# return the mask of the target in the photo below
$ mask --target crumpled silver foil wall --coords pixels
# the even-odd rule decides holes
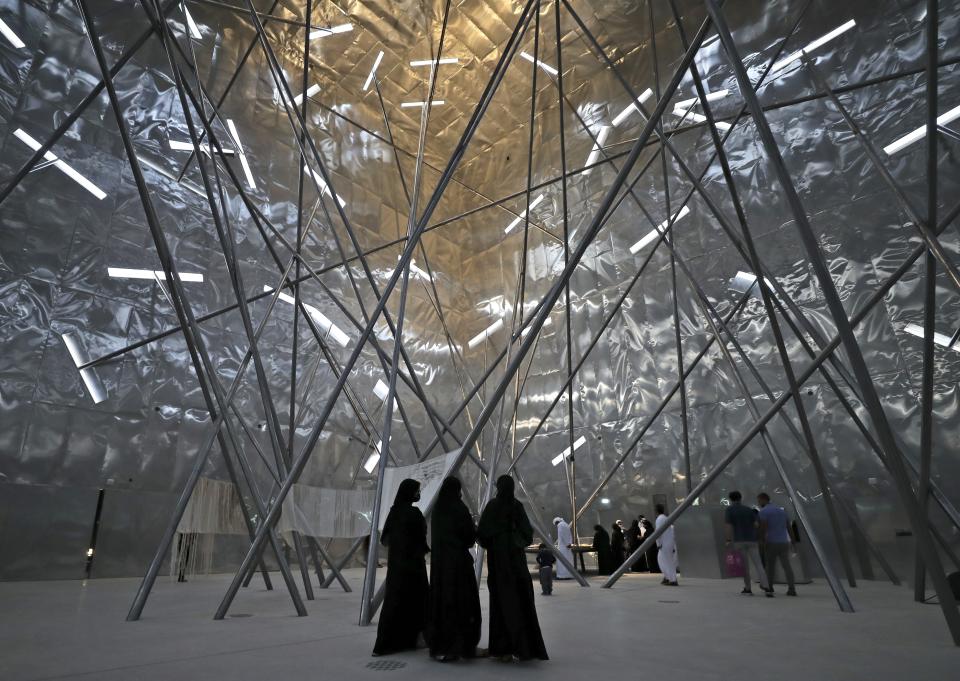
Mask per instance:
[[[99,488],[107,490],[93,576],[141,575],[210,424],[184,342],[176,333],[97,370],[110,399],[94,406],[58,334],[75,330],[92,358],[177,325],[173,310],[155,282],[109,278],[106,267],[160,269],[106,96],[100,97],[53,150],[108,194],[99,202],[52,167],[31,173],[0,208],[0,579],[81,577]],[[378,50],[386,54],[378,73],[404,177],[412,183],[420,115],[400,102],[426,99],[426,70],[407,65],[436,49],[443,2],[319,2],[313,25],[355,24],[352,32],[319,39],[311,54],[311,78],[322,90],[310,100],[310,128],[365,250],[371,267],[381,286],[396,264],[408,206],[375,92],[360,89]],[[527,205],[523,196],[487,205],[525,190],[532,65],[518,58],[506,76],[423,240],[448,328],[464,354],[468,390],[507,340],[503,330],[472,350],[466,342],[501,316],[510,323],[522,250],[522,229],[503,230]],[[917,236],[833,106],[823,98],[804,99],[818,90],[803,69],[790,68],[759,93],[849,313],[856,309],[917,243]],[[669,256],[661,247],[574,382],[574,430],[588,441],[576,454],[576,491],[581,502],[612,465],[677,377]],[[204,283],[186,285],[198,316],[234,303],[226,267],[204,199],[174,181],[189,154],[169,150],[168,140],[189,140],[160,44],[152,38],[115,80],[139,154],[159,170],[145,172],[179,268],[204,273]],[[29,149],[11,134],[22,127],[41,142],[100,78],[73,3],[0,0],[0,16],[27,44],[19,51],[0,39],[0,179],[4,185],[28,157]],[[785,51],[794,50],[852,18],[857,28],[816,51],[814,62],[832,85],[842,87],[923,67],[923,2],[860,0],[846,3],[812,2]],[[461,62],[441,69],[425,150],[424,195],[432,191],[519,14],[519,2],[468,2],[454,6],[443,51]],[[258,185],[254,201],[288,239],[296,237],[297,145],[258,47],[221,108],[239,130]],[[894,534],[906,526],[886,474],[817,374],[804,395],[831,479],[905,577],[912,568],[912,549]],[[741,119],[726,147],[763,261],[816,326],[832,336],[832,324],[750,120]],[[919,451],[921,341],[901,329],[922,320],[922,271],[914,267],[860,327],[857,336],[908,457]],[[654,1],[655,65],[646,2],[572,3],[637,92],[667,82],[683,50],[667,3]],[[581,530],[652,511],[653,494],[665,495],[670,506],[685,494],[679,401],[674,400],[581,522]],[[570,283],[574,362],[580,357],[645,256],[627,249],[653,226],[627,201],[600,234]],[[567,165],[581,167],[597,134],[630,100],[566,14],[562,17]],[[753,421],[723,359],[714,348],[687,381],[693,479],[699,479]],[[425,282],[414,280],[408,305],[405,343],[431,402],[446,416],[462,398],[461,385]],[[722,314],[735,303],[727,282],[746,266],[696,194],[675,229],[677,249]],[[845,92],[843,102],[879,146],[924,123],[922,72]],[[188,5],[203,34],[193,45],[206,88],[219,96],[255,35],[243,13],[199,0]],[[301,481],[330,488],[374,483],[361,467],[372,445],[342,398]],[[726,2],[725,12],[753,76],[772,58],[806,1]],[[566,404],[560,403],[518,467],[544,517],[570,514],[564,469],[549,462],[567,443]],[[523,444],[564,380],[565,308],[558,304],[533,356],[518,418],[517,443]],[[934,475],[943,488],[959,503],[958,355],[938,347]],[[563,263],[561,190],[555,180],[531,216],[526,299],[529,308],[550,286]],[[533,184],[558,179],[561,168],[557,87],[540,71],[534,132]],[[292,307],[279,303],[261,341],[275,403],[284,424],[289,406]],[[733,325],[744,348],[774,392],[786,386],[763,308],[753,300]],[[278,273],[239,199],[230,213],[248,295],[276,285]],[[728,490],[784,492],[758,440],[729,468],[702,503],[716,506]],[[122,0],[90,2],[111,62],[149,25],[139,4]],[[231,380],[247,346],[238,314],[231,311],[202,324],[222,381]],[[570,239],[575,244],[616,172],[608,166],[568,179]],[[941,2],[941,111],[960,104],[957,42],[960,2]],[[656,220],[666,219],[666,189],[675,203],[691,186],[671,159],[666,184],[657,160],[635,191]],[[730,89],[714,113],[731,117],[742,103],[719,42],[713,41],[696,58],[708,91]],[[813,470],[778,420],[770,428],[815,518],[822,512]],[[302,75],[302,29],[274,21],[266,27],[295,93]],[[710,334],[683,274],[678,272],[684,359],[689,362]],[[925,205],[924,155],[917,145],[891,159],[888,167],[917,205]],[[302,444],[336,377],[322,360],[309,393],[297,391],[306,411],[296,435]],[[350,383],[379,426],[379,401],[371,392],[382,371],[372,351],[366,351]],[[340,261],[329,221],[321,214],[305,247],[312,266],[324,269]],[[712,149],[706,128],[696,126],[672,139],[695,174],[710,160]],[[259,395],[251,373],[236,402],[264,448],[269,447]],[[943,139],[939,191],[946,209],[958,194],[957,141]],[[960,325],[957,293],[944,277],[938,286],[938,330],[949,335]],[[359,333],[311,281],[302,294],[355,340]],[[364,319],[343,267],[321,276],[356,318]],[[405,387],[400,393],[421,447],[434,437],[425,413]],[[552,3],[542,4],[541,60],[556,64]],[[641,129],[635,115],[607,138],[607,153],[623,152]],[[716,162],[703,181],[726,216],[735,215]],[[301,323],[299,343],[303,382],[319,352]],[[415,454],[398,419],[392,444],[399,462],[410,463]],[[701,2],[679,2],[689,36],[705,17]],[[272,14],[302,23],[305,3],[280,0]],[[359,264],[352,265],[368,310],[376,301]],[[481,482],[468,462],[462,473],[475,496]],[[480,447],[487,457],[498,434],[488,425]],[[788,333],[789,350],[800,367],[807,359]],[[216,452],[204,474],[225,477]],[[957,231],[944,233],[944,245],[956,256]],[[696,95],[687,76],[676,99]],[[381,321],[378,337],[388,350],[392,338]],[[262,301],[251,308],[255,324],[266,309]],[[454,425],[462,435],[470,426],[465,414]],[[748,378],[762,409],[767,400]],[[475,417],[488,390],[469,409]],[[533,52],[532,31],[521,48]]]

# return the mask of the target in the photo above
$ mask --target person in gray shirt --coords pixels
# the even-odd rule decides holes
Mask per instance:
[[[763,492],[758,495],[757,499],[760,510],[758,515],[759,529],[759,537],[764,546],[764,554],[766,566],[766,572],[769,588],[766,593],[769,598],[774,596],[773,586],[776,569],[776,561],[780,561],[784,569],[788,585],[787,596],[796,596],[795,580],[789,557],[793,549],[793,542],[789,531],[787,514],[783,508],[771,504],[769,495]]]

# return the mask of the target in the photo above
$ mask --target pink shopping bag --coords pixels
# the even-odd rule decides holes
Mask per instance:
[[[733,550],[727,550],[725,557],[725,564],[727,576],[732,578],[744,576],[745,569],[741,552]]]

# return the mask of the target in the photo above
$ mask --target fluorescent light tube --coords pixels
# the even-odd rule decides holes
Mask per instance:
[[[343,347],[347,346],[349,342],[349,337],[328,318],[324,315],[316,308],[308,304],[304,303],[304,307],[318,325],[322,331],[326,332],[333,340]],[[291,305],[295,305],[295,298],[280,291],[278,299]],[[264,292],[274,292],[273,288],[267,285],[263,285]]]
[[[657,239],[659,234],[664,232],[670,221],[665,220],[654,229],[637,242],[630,247],[631,254],[635,254],[647,245]],[[690,213],[688,206],[684,206],[674,215],[674,223],[675,223]]]
[[[294,105],[299,106],[303,101],[305,95],[308,98],[313,96],[321,90],[320,85],[315,83],[308,88],[303,94],[297,95],[294,99]]]
[[[927,130],[926,125],[918,128],[883,148],[884,152],[888,155],[892,155],[897,152],[924,138]],[[960,105],[937,117],[936,121],[938,126],[944,126],[960,117]]]
[[[497,320],[492,324],[468,341],[468,348],[474,348],[490,336],[500,330],[504,326],[503,318]]]
[[[83,176],[51,152],[47,151],[43,156],[45,160],[53,162],[58,169],[100,200],[106,198],[106,193]],[[31,136],[21,129],[14,130],[14,135],[24,143],[35,151],[41,148],[41,144]]]
[[[376,447],[378,451],[370,455],[364,465],[364,468],[368,474],[372,474],[376,468],[379,462],[380,458],[380,445],[379,441]]]
[[[522,213],[504,228],[504,233],[508,233],[514,229],[526,216],[528,210],[524,209]],[[545,197],[545,194],[539,194],[530,204],[530,209],[534,208],[542,202]]]
[[[412,275],[421,279],[426,280],[431,280],[429,274],[421,268],[416,265],[415,260],[411,259],[409,263],[409,268]],[[398,263],[400,259],[401,261],[402,256],[398,256]]]
[[[256,190],[256,185],[248,162],[245,154],[234,123],[232,119],[227,119],[227,124],[242,165],[246,177],[248,188],[252,190]]]
[[[804,55],[820,47],[856,26],[856,22],[852,19],[821,37],[813,41],[801,49],[791,54],[777,62],[772,66],[769,73],[773,73],[789,65]]]
[[[613,126],[617,126],[622,122],[634,111],[640,112],[640,106],[653,96],[653,91],[649,88],[640,94],[635,103],[630,104],[619,114],[611,121]]]
[[[304,166],[304,171],[312,174],[320,190],[321,195],[326,194],[331,194],[329,187],[318,172],[314,171],[305,163]],[[342,198],[338,196],[337,199],[341,207],[346,207],[346,203]]]
[[[349,32],[353,31],[353,25],[349,23],[343,24],[326,28],[322,28],[311,31],[309,36],[311,40],[326,37],[331,35]]]
[[[562,453],[553,458],[551,462],[554,467],[569,457],[572,452],[570,447],[567,447]],[[579,449],[586,441],[585,436],[581,436],[574,442],[572,450],[575,451]]]
[[[94,403],[99,404],[107,399],[107,394],[105,388],[92,368],[85,368],[79,370],[81,378]],[[61,337],[77,369],[88,361],[85,353],[81,347],[79,341],[75,338],[73,333],[64,333]]]
[[[951,338],[945,334],[934,332],[933,337],[934,343],[954,350],[955,351],[960,352],[960,342],[951,348],[950,343]],[[903,329],[905,332],[920,338],[924,338],[924,327],[914,324],[907,324]]]
[[[744,293],[756,284],[756,276],[752,273],[742,271],[738,271],[734,278],[730,282],[729,288],[740,293]],[[773,293],[773,287],[769,279],[765,277],[764,280],[769,290]],[[752,295],[759,295],[759,288],[755,291],[751,291]]]
[[[202,39],[202,34],[187,7],[186,3],[182,3],[182,7],[191,37],[197,40]]]
[[[401,103],[401,108],[409,108],[422,107],[426,105],[426,101],[418,101],[414,102],[407,102]],[[445,104],[445,100],[431,100],[431,104],[432,106]]]
[[[675,103],[674,109],[687,110],[701,103],[699,97],[695,97],[686,100],[682,100]],[[716,92],[707,93],[705,98],[707,102],[713,102],[724,98],[729,95],[729,91],[726,89],[715,91]]]
[[[583,176],[589,175],[592,170],[589,166],[596,162],[597,158],[600,156],[601,150],[612,128],[608,126],[603,126],[597,134],[596,141],[585,163],[585,169],[582,174]]]
[[[429,60],[414,60],[409,62],[411,67],[419,67],[435,65],[450,64],[459,64],[459,59],[455,57],[448,57],[437,60],[427,59]]]
[[[526,52],[521,52],[521,57],[532,63],[534,63],[542,69],[548,73],[555,76],[559,73],[555,68],[539,60],[537,60],[531,55]]]
[[[171,140],[169,142],[171,150],[178,151],[194,151],[194,145],[190,142],[186,142]],[[208,145],[200,145],[200,152],[210,156],[209,148]],[[235,150],[223,148],[223,155],[227,156],[231,156],[235,155]]]
[[[704,123],[708,120],[706,116],[701,114],[689,112],[686,110],[679,110],[675,109],[672,113],[676,116],[697,123]],[[717,121],[715,124],[718,130],[726,131],[730,129],[731,125],[727,122]]]
[[[0,32],[15,49],[20,49],[26,46],[25,44],[8,25],[0,18]]]
[[[379,66],[384,55],[384,51],[380,50],[378,54],[362,88],[364,92],[368,90],[375,76],[378,66]]]
[[[523,329],[520,334],[521,338],[525,337],[530,331],[531,327],[529,325]],[[552,325],[552,317],[547,317],[544,323],[541,328],[545,328]]]
[[[165,279],[165,273],[161,270],[130,269],[126,268],[108,267],[108,276],[115,278],[123,278],[148,280]],[[201,273],[178,272],[178,278],[183,282],[192,282],[201,283],[205,280]]]

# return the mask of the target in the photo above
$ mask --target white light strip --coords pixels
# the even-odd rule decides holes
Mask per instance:
[[[653,96],[653,91],[649,88],[640,94],[635,103],[629,105],[611,121],[613,126],[617,126],[622,122],[634,111],[640,112],[639,104],[640,105],[644,103]]]
[[[555,457],[551,462],[554,467],[569,457],[572,452],[570,447],[567,447],[563,452]],[[574,451],[578,450],[582,445],[586,443],[586,440],[584,436],[580,436],[574,443],[572,449]]]
[[[194,151],[194,147],[192,143],[179,141],[170,140],[169,142],[171,150],[178,151]],[[210,156],[209,147],[206,145],[200,145],[200,152]],[[235,155],[235,151],[231,149],[223,149],[223,155],[227,156],[231,156]]]
[[[934,331],[933,338],[935,344],[952,349],[955,351],[960,352],[960,342],[956,345],[950,348],[950,336]],[[904,327],[903,331],[920,338],[924,338],[924,327],[914,324],[908,324]]]
[[[122,278],[152,280],[161,279],[165,279],[165,273],[162,271],[108,267],[108,276],[115,278]],[[183,282],[192,282],[201,283],[205,280],[201,273],[196,273],[178,272],[178,278]]]
[[[187,7],[185,3],[181,3],[191,37],[197,40],[201,40],[203,38],[202,34]]]
[[[327,28],[323,28],[312,31],[308,37],[312,40],[322,38],[332,35],[349,32],[353,31],[353,25],[349,23],[340,25],[334,26]]]
[[[676,116],[697,123],[703,123],[707,121],[707,117],[704,115],[696,113],[687,113],[687,110],[679,110],[675,109],[672,113]],[[726,131],[730,129],[731,125],[725,122],[717,121],[715,124],[718,130]]]
[[[0,32],[11,44],[16,50],[25,47],[25,44],[8,25],[0,18]]]
[[[927,130],[925,125],[909,133],[883,148],[884,152],[888,155],[892,155],[897,152],[924,138]],[[936,121],[938,126],[944,126],[960,117],[960,105],[937,117]]]
[[[374,394],[383,402],[385,402],[389,392],[389,386],[380,379],[378,379],[373,390]],[[395,411],[399,411],[399,405],[395,397],[394,402],[394,407]]]
[[[107,396],[106,390],[92,368],[79,369],[80,375],[94,403],[97,404],[106,400]],[[86,356],[79,344],[74,338],[72,333],[64,333],[61,337],[69,353],[77,368],[86,363]]]
[[[294,99],[294,104],[299,107],[303,101],[305,96],[308,98],[313,96],[321,90],[320,85],[315,83],[308,88],[303,94],[297,95]]]
[[[521,52],[521,57],[532,63],[536,64],[542,69],[548,73],[555,76],[559,73],[555,68],[539,60],[535,60],[533,56],[525,52]]]
[[[640,240],[630,247],[631,254],[635,254],[647,245],[657,239],[659,234],[664,232],[670,221],[664,221]],[[674,223],[686,216],[691,211],[684,205],[674,216]]]
[[[376,468],[379,462],[380,458],[380,453],[381,445],[379,441],[376,446],[377,452],[371,454],[365,463],[364,468],[368,474],[372,474]]]
[[[508,233],[514,229],[526,216],[528,210],[524,209],[522,213],[504,228],[504,233]],[[530,203],[530,209],[534,208],[542,202],[546,195],[540,194]]]
[[[791,54],[777,62],[772,66],[769,73],[771,74],[789,65],[803,55],[808,53],[818,48],[856,26],[856,22],[851,19],[834,30],[815,40],[799,50]]]
[[[349,337],[315,307],[304,303],[304,307],[318,325],[322,331],[327,332],[331,338],[344,348],[349,344]],[[292,305],[295,304],[295,298],[287,294],[280,292],[277,299]],[[275,290],[268,285],[264,285],[263,292],[272,292]]]
[[[415,60],[409,62],[411,67],[419,67],[435,65],[450,64],[459,64],[459,59],[455,57],[448,57],[446,58],[442,58],[438,60]]]
[[[43,156],[45,160],[54,162],[54,164],[58,169],[100,200],[104,199],[107,195],[101,189],[88,180],[51,152],[47,151]],[[41,148],[41,144],[31,136],[21,129],[14,130],[14,135],[24,143],[35,151]]]
[[[490,336],[500,330],[504,324],[502,317],[488,327],[472,338],[468,342],[468,348],[474,348]]]
[[[740,293],[744,293],[756,284],[756,276],[752,273],[742,271],[738,271],[734,278],[730,281],[730,288]],[[764,280],[769,291],[773,293],[773,286],[769,279],[765,277]],[[759,288],[751,294],[754,295],[760,295]]]
[[[227,119],[227,123],[230,133],[233,138],[236,149],[239,155],[240,161],[246,177],[248,188],[252,190],[256,190],[256,185],[248,162],[245,154],[235,126],[232,119]]]
[[[701,103],[699,97],[695,97],[685,100],[678,101],[674,105],[674,109],[685,111]],[[709,93],[707,93],[705,98],[707,102],[713,102],[724,98],[729,95],[729,91],[725,89]]]
[[[407,102],[401,103],[401,108],[409,108],[422,107],[426,105],[426,101],[419,101],[415,102]],[[445,104],[445,100],[431,100],[431,106],[441,105]]]
[[[544,323],[541,328],[545,328],[552,325],[552,317],[547,317]],[[524,337],[530,332],[531,328],[532,327],[528,326],[522,330],[520,335],[522,339]]]
[[[321,195],[326,194],[331,194],[329,187],[318,172],[314,171],[305,163],[304,166],[304,171],[308,172],[312,175],[320,189]],[[339,195],[337,198],[341,207],[346,207],[346,203]]]
[[[364,92],[368,90],[375,76],[378,67],[384,55],[384,51],[381,50],[378,54],[370,71],[364,84],[362,89]]]
[[[587,169],[583,171],[582,175],[589,175],[592,170],[589,166],[596,162],[601,152],[601,150],[612,128],[608,126],[603,126],[597,134],[596,141],[584,165]]]

